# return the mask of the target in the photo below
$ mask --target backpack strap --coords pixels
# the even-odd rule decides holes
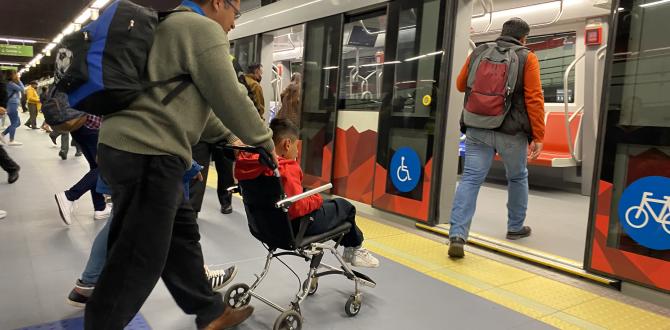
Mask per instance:
[[[160,81],[156,81],[145,83],[143,86],[145,90],[156,87],[165,85],[176,82],[180,82],[180,84],[178,85],[163,98],[161,102],[163,105],[167,105],[186,89],[193,81],[189,74],[182,74],[166,80]]]

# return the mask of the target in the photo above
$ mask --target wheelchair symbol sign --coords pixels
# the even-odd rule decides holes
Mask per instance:
[[[397,150],[393,156],[390,164],[389,173],[392,182],[396,189],[401,192],[408,192],[414,190],[418,184],[421,177],[421,163],[418,156],[414,150],[408,147],[404,147]]]
[[[635,181],[624,190],[618,205],[618,214],[621,225],[626,233],[639,244],[648,248],[656,250],[670,250],[670,178],[658,176],[650,176]]]

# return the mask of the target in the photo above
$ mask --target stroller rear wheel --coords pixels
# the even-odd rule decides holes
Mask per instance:
[[[224,296],[224,301],[228,307],[237,308],[243,307],[249,304],[251,296],[247,296],[247,298],[243,299],[245,295],[249,290],[249,286],[243,283],[239,283],[241,284],[236,284],[230,287],[226,292]]]

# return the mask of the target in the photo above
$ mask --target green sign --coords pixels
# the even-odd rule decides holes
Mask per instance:
[[[16,45],[0,44],[0,55],[9,56],[14,56],[33,57],[33,46]]]
[[[10,70],[17,71],[17,67],[11,66],[0,66],[0,70],[4,71],[6,70]]]

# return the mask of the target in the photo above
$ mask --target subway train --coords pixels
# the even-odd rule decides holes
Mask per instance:
[[[282,95],[295,72],[301,75],[301,160],[305,175],[305,183],[312,187],[332,181],[334,194],[429,225],[447,223],[454,188],[458,178],[458,163],[464,151],[458,120],[462,107],[462,94],[455,92],[455,78],[467,55],[479,44],[495,40],[506,20],[513,17],[524,18],[532,27],[527,46],[539,57],[545,102],[546,133],[544,150],[539,159],[529,163],[531,193],[529,218],[535,218],[536,233],[550,233],[547,238],[526,246],[582,263],[592,184],[604,62],[612,5],[611,1],[577,0],[545,1],[480,0],[455,4],[450,1],[430,0],[361,1],[331,0],[298,1],[284,0],[269,8],[262,7],[243,15],[230,36],[232,52],[242,65],[258,61],[266,69],[262,83],[268,105],[267,118],[273,118],[281,108]],[[505,226],[500,220],[506,194],[502,164],[495,160],[489,178],[480,193],[479,206],[473,228],[473,232],[493,236]],[[402,160],[415,164],[393,170],[399,154]],[[416,177],[409,185],[401,180]],[[562,230],[554,228],[558,221]]]

